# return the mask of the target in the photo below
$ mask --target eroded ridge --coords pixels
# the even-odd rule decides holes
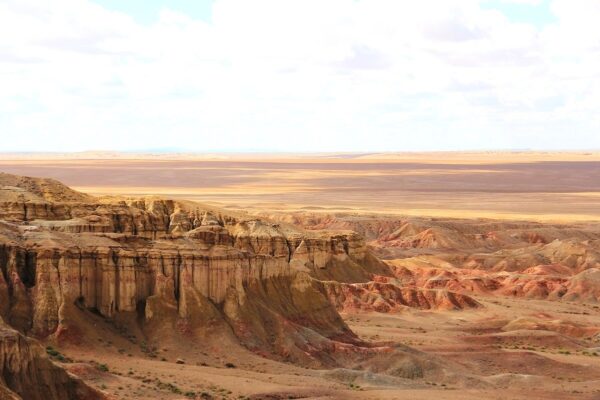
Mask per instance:
[[[348,327],[338,312],[354,287],[375,292],[381,284],[369,283],[376,276],[393,276],[393,270],[371,253],[362,237],[351,231],[307,231],[300,228],[238,213],[229,213],[197,203],[150,198],[142,199],[108,198],[100,199],[77,193],[57,182],[15,177],[4,174],[0,200],[0,317],[23,334],[68,345],[83,346],[89,342],[88,332],[94,315],[129,326],[148,342],[157,343],[173,340],[174,335],[193,344],[206,337],[223,337],[241,344],[250,351],[272,358],[314,367],[368,366],[371,357],[380,360],[369,369],[382,372],[389,371],[398,376],[422,377],[427,373],[444,374],[435,361],[415,351],[388,345],[373,345],[358,338]],[[453,295],[416,294],[409,288],[414,300],[401,301],[398,295],[393,301],[407,306],[434,308],[449,301],[458,305]],[[477,306],[476,301],[467,301],[468,305]]]

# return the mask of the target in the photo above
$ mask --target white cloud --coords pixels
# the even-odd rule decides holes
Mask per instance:
[[[501,2],[506,3],[518,4],[525,5],[532,5],[536,6],[542,4],[544,0],[501,0]]]
[[[131,16],[106,10],[88,0],[55,0],[51,4],[32,0],[6,0],[0,6],[0,150],[83,150],[92,148],[133,149],[174,147],[198,151],[218,149],[313,150],[408,150],[506,147],[571,148],[600,147],[599,121],[596,110],[600,97],[600,32],[590,7],[600,7],[600,1],[555,0],[550,7],[559,21],[541,30],[532,25],[514,22],[500,11],[483,9],[479,0],[460,0],[401,2],[390,0],[354,1],[216,0],[210,24],[164,8],[155,24],[141,26]]]

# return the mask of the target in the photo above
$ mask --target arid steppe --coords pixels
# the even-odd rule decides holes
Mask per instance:
[[[22,175],[55,178],[78,190],[97,195],[129,195],[134,196],[157,195],[193,200],[246,210],[339,210],[402,215],[516,219],[579,221],[600,220],[600,153],[582,153],[481,152],[477,153],[438,153],[279,155],[274,154],[236,155],[219,154],[213,155],[157,154],[83,153],[79,155],[0,155],[0,169],[4,172]]]
[[[45,398],[37,391],[26,392],[54,372],[38,360],[48,358],[57,369],[69,371],[49,398],[140,399],[600,399],[600,153],[426,153],[422,154],[262,155],[125,155],[119,154],[45,155],[9,155],[0,160],[0,328],[3,338],[31,337],[31,343],[3,347],[0,360],[14,360],[5,364],[2,386],[36,400]]]

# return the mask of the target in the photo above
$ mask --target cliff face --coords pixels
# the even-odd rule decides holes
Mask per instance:
[[[17,227],[8,235],[0,238],[0,298],[10,300],[2,302],[1,314],[20,330],[42,336],[55,332],[59,324],[61,307],[78,302],[109,318],[120,312],[136,311],[150,297],[156,295],[157,281],[170,280],[181,317],[185,317],[185,309],[180,303],[181,293],[191,288],[216,304],[222,304],[229,289],[234,289],[242,295],[247,285],[272,278],[289,277],[299,272],[310,273],[334,264],[361,262],[356,257],[363,254],[364,250],[357,254],[355,238],[340,236],[314,238],[305,241],[300,238],[288,238],[271,226],[269,235],[254,235],[255,226],[263,227],[261,222],[253,221],[251,229],[246,222],[236,223],[230,231],[222,227],[199,227],[180,237],[153,241],[126,235],[83,235],[34,229],[30,225]]]
[[[99,199],[79,194],[55,182],[13,178],[0,174],[0,317],[13,328],[15,337],[24,339],[24,335],[65,345],[94,346],[88,339],[99,316],[156,347],[169,347],[174,341],[192,347],[215,341],[241,344],[257,354],[312,367],[348,367],[372,369],[371,360],[378,366],[374,371],[412,377],[415,363],[423,363],[427,374],[443,376],[443,368],[416,351],[408,355],[405,348],[378,346],[363,342],[348,327],[337,311],[354,308],[386,312],[400,310],[402,306],[437,307],[441,302],[462,307],[469,299],[443,295],[421,294],[418,302],[405,300],[409,292],[370,283],[375,277],[394,277],[390,267],[371,254],[362,237],[351,231],[310,231],[242,214],[231,213],[190,202],[155,199]],[[14,379],[0,387],[21,394],[30,378],[29,369],[15,368],[0,364],[2,377],[13,373]],[[4,359],[12,359],[9,341],[2,339]],[[57,391],[48,399],[71,398]],[[385,304],[372,298],[393,295]],[[392,361],[407,358],[414,361],[400,365]]]
[[[321,280],[334,279],[344,282],[366,282],[374,272],[380,273],[388,268],[369,253],[362,238],[351,232],[305,232],[293,227],[202,207],[197,204],[158,199],[105,201],[69,195],[79,201],[56,202],[16,186],[4,186],[0,193],[0,315],[11,325],[23,333],[41,338],[51,335],[68,340],[77,329],[78,314],[83,309],[92,310],[107,318],[131,315],[150,336],[159,323],[171,321],[179,331],[192,335],[206,325],[207,318],[218,321],[250,348],[265,349],[292,359],[308,357],[308,362],[319,362],[321,348],[334,338],[353,343],[355,337],[345,324],[328,298],[327,291]],[[279,327],[275,336],[266,326]],[[311,339],[305,339],[304,330],[309,330]]]
[[[0,381],[0,399],[24,399],[31,400],[66,399],[101,400],[105,397],[70,375],[62,369],[54,365],[45,355],[41,347],[15,330],[8,327],[0,320]]]

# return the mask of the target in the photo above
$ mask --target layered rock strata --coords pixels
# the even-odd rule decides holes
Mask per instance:
[[[318,347],[335,338],[351,343],[357,341],[331,303],[321,280],[333,279],[344,282],[367,282],[374,273],[386,273],[388,267],[369,253],[363,239],[353,232],[306,232],[284,224],[272,223],[243,215],[229,214],[193,203],[156,199],[114,199],[103,201],[82,195],[54,182],[33,184],[46,189],[31,191],[31,180],[12,178],[9,182],[17,186],[4,186],[0,192],[0,314],[8,323],[23,333],[41,338],[55,335],[58,339],[76,337],[78,316],[81,310],[91,310],[110,320],[128,314],[149,331],[159,323],[171,321],[178,330],[190,334],[219,319],[248,347],[285,353],[287,357],[306,356],[305,329],[313,338],[312,353],[319,357]],[[298,336],[291,345],[272,334],[272,327],[279,327],[281,335]],[[62,202],[49,201],[51,184],[59,185]]]
[[[89,387],[81,381],[55,365],[48,359],[41,347],[32,340],[27,338],[13,329],[9,328],[0,319],[0,399],[7,400],[100,400],[106,398],[102,394]]]

